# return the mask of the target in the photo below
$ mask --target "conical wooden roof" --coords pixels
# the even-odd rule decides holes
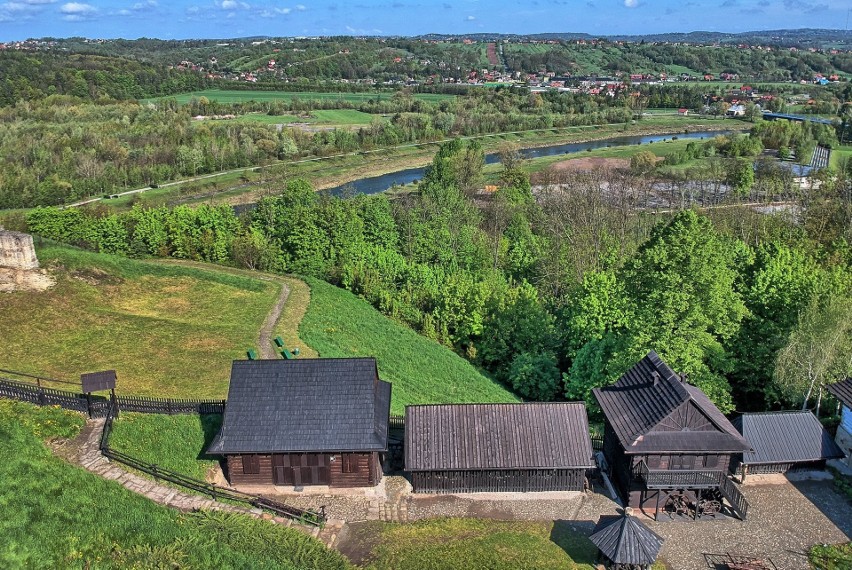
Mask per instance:
[[[634,517],[628,514],[622,515],[602,515],[590,537],[590,539],[607,558],[614,563],[638,565],[649,565],[654,563],[663,543],[663,539]]]

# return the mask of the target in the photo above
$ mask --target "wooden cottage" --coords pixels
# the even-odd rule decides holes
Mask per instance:
[[[826,460],[844,457],[842,452],[816,417],[809,411],[788,411],[744,414],[733,421],[734,425],[754,449],[736,457],[732,467],[744,481],[748,474],[782,473],[795,469],[821,469],[825,467]]]
[[[837,430],[836,441],[841,450],[846,456],[847,464],[852,468],[852,376],[842,381],[830,385],[826,387],[829,392],[840,401],[841,409],[841,420]]]
[[[569,491],[584,490],[587,473],[595,467],[584,403],[528,403],[513,404],[418,405],[406,407],[405,432],[405,468],[410,472],[414,492],[430,493]]]
[[[252,360],[233,362],[228,397],[221,430],[208,449],[207,453],[226,456],[227,475],[231,485],[328,485],[332,487],[376,486],[382,477],[380,454],[387,452],[391,385],[379,379],[375,360],[371,358]]]
[[[744,519],[748,504],[727,475],[733,455],[752,450],[751,446],[699,388],[689,384],[672,370],[652,351],[629,370],[612,386],[593,390],[605,416],[604,451],[608,473],[627,506],[641,508],[656,515],[662,510],[676,515],[693,517],[717,514],[727,499],[731,510]]]
[[[589,538],[593,544],[598,547],[599,555],[598,559],[603,561],[605,567],[609,570],[649,570],[654,563],[662,547],[664,539],[651,530],[641,522],[632,516],[632,509],[628,507],[622,515],[602,515]]]

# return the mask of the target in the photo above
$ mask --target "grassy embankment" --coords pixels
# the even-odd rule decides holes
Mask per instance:
[[[381,378],[393,383],[392,402],[392,413],[403,414],[405,405],[430,403],[501,402],[517,401],[516,397],[498,383],[484,376],[467,361],[446,348],[381,315],[365,301],[348,292],[316,279],[305,279],[311,288],[310,305],[299,327],[299,336],[323,357],[376,356]]]
[[[4,484],[0,490],[0,535],[4,546],[0,550],[0,566],[7,568],[226,568],[344,569],[352,567],[342,556],[301,532],[240,515],[208,514],[185,514],[159,505],[52,455],[44,444],[45,440],[74,437],[84,422],[81,415],[54,408],[38,408],[29,404],[0,400],[0,450],[4,457],[0,470]]]

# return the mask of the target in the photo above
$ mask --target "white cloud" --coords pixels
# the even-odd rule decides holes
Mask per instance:
[[[289,8],[275,8],[274,11],[275,12],[279,14],[286,15],[291,13],[293,9]]]
[[[58,0],[23,0],[23,2],[22,3],[30,5],[38,5],[51,4],[56,2]]]
[[[88,4],[76,2],[70,2],[61,6],[60,12],[66,15],[77,16],[90,16],[97,13],[97,8]]]
[[[638,6],[639,4],[639,0],[624,0],[624,6],[628,8],[634,8]]]
[[[470,15],[466,17],[466,21],[472,21],[476,20],[476,17],[472,15]]]
[[[222,0],[219,4],[220,8],[224,10],[250,9],[250,7],[247,3],[235,0]]]
[[[301,4],[299,4],[295,6],[295,9],[298,11],[304,11],[306,10],[306,6]]]

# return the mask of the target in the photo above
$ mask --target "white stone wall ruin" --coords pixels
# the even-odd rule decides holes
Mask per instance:
[[[16,232],[0,230],[0,267],[22,270],[31,270],[39,268],[39,263],[34,249],[33,240],[31,235]]]

